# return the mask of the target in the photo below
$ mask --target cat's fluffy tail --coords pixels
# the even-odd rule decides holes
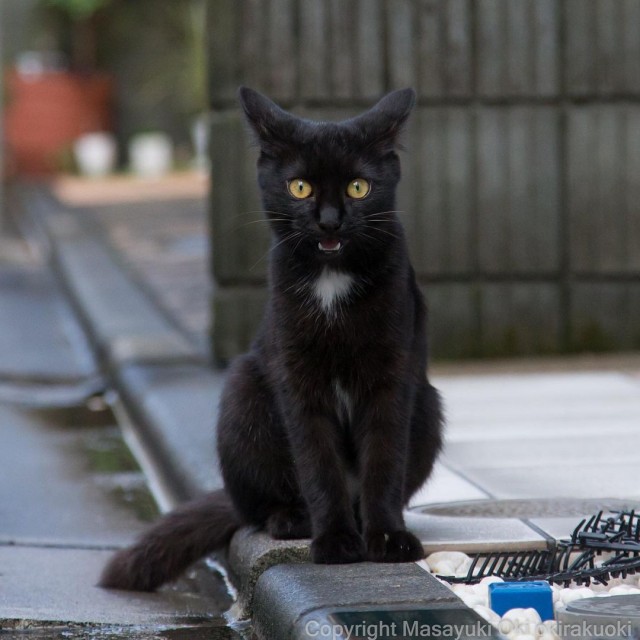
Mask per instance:
[[[191,564],[202,557],[226,545],[242,522],[225,490],[218,490],[185,504],[164,516],[146,532],[131,547],[117,552],[106,565],[99,582],[100,587],[141,591],[152,591],[164,583],[176,578]]]

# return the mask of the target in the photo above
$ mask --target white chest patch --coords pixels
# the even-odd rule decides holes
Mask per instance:
[[[338,272],[325,267],[316,281],[314,287],[314,294],[324,311],[328,312],[332,311],[339,300],[348,297],[353,285],[353,276],[342,272]]]

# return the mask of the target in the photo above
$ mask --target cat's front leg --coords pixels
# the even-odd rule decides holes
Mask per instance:
[[[367,559],[378,562],[408,562],[424,558],[424,551],[418,538],[406,530],[402,512],[405,499],[404,492],[405,477],[408,453],[411,393],[402,387],[378,389],[365,409],[356,428],[359,442],[361,507],[364,537],[367,548]]]
[[[308,507],[312,522],[313,538],[311,549],[313,562],[324,564],[340,564],[357,562],[365,559],[366,551],[364,542],[357,528],[348,490],[344,463],[338,451],[336,425],[321,414],[310,411],[300,411],[289,415],[289,431],[291,446],[302,495]]]

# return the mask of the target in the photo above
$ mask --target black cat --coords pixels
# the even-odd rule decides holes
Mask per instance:
[[[427,382],[426,312],[408,256],[403,230],[395,211],[395,190],[401,175],[396,141],[416,97],[411,89],[391,93],[364,114],[339,123],[307,121],[289,114],[252,89],[241,88],[240,101],[259,146],[258,179],[273,238],[270,266],[270,297],[261,328],[249,352],[232,363],[222,400],[218,424],[218,448],[225,487],[165,516],[131,548],[117,553],[103,572],[101,586],[149,591],[180,574],[194,560],[226,544],[235,530],[244,523],[265,526],[274,539],[312,537],[311,556],[316,563],[347,563],[365,560],[396,562],[414,561],[424,556],[420,541],[405,529],[402,508],[428,477],[441,446],[442,415],[438,392]]]

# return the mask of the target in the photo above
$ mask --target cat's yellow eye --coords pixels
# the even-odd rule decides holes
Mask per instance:
[[[288,182],[288,189],[292,196],[298,199],[303,199],[307,198],[311,196],[313,192],[312,186],[304,179],[296,178]]]
[[[347,195],[351,198],[357,199],[361,199],[368,195],[370,190],[370,186],[367,180],[362,178],[358,178],[353,180],[348,184],[347,189]]]

